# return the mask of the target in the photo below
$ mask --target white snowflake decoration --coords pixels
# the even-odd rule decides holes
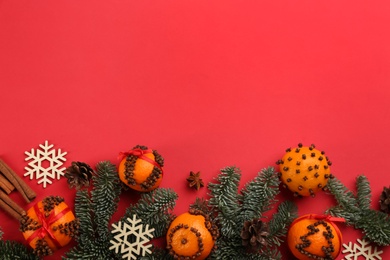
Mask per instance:
[[[29,167],[25,167],[26,172],[23,176],[30,176],[30,179],[36,178],[38,180],[38,184],[43,184],[43,187],[46,188],[47,184],[52,184],[52,181],[49,179],[55,179],[59,180],[64,174],[65,167],[60,168],[66,160],[65,156],[68,152],[61,152],[61,149],[56,150],[52,149],[54,145],[48,143],[47,139],[44,145],[40,144],[39,147],[42,149],[31,149],[31,152],[26,151],[25,153],[27,156],[24,161],[30,161],[28,164]],[[46,161],[49,162],[49,166],[45,167],[42,163]]]
[[[115,249],[115,253],[119,253],[123,254],[122,258],[132,259],[136,259],[140,254],[145,257],[145,253],[151,253],[150,247],[153,245],[148,243],[153,237],[152,233],[155,228],[149,229],[149,225],[145,225],[145,230],[143,229],[142,220],[136,218],[136,215],[133,215],[133,219],[127,218],[128,223],[119,221],[118,225],[112,224],[114,229],[110,232],[117,235],[114,235],[114,239],[109,242],[113,245],[108,249],[112,250]],[[130,237],[135,238],[135,242],[130,242]]]
[[[358,260],[359,255],[360,256],[365,257],[366,260],[380,260],[383,258],[379,255],[384,251],[378,250],[376,246],[373,247],[369,245],[369,242],[364,239],[360,240],[361,239],[357,239],[357,241],[360,245],[356,244],[358,243],[353,244],[350,242],[347,244],[343,244],[344,249],[345,248],[342,252],[344,254],[348,253],[343,260]]]

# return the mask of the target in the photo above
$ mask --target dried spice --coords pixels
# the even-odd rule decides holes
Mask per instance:
[[[195,173],[191,171],[190,174],[190,175],[187,179],[189,187],[198,190],[202,187],[204,187],[204,183],[202,179],[200,177],[200,172]]]

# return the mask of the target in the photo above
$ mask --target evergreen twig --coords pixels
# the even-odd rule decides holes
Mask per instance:
[[[269,222],[269,229],[270,233],[267,242],[271,245],[276,246],[274,247],[280,246],[283,241],[282,239],[286,234],[290,225],[295,218],[297,218],[297,206],[293,202],[289,201],[285,201],[278,205],[277,213],[273,214],[272,218]]]
[[[13,260],[17,259],[24,260],[39,260],[39,257],[34,254],[31,248],[28,248],[24,245],[20,243],[13,241],[7,240],[9,241],[4,241],[2,240],[3,232],[1,228],[0,229],[0,254],[1,260]]]
[[[84,190],[80,190],[76,193],[75,204],[75,213],[77,217],[78,217],[80,221],[80,225],[79,229],[78,234],[75,239],[78,243],[78,248],[84,248],[84,251],[90,251],[86,249],[92,249],[95,237],[93,218],[92,211],[93,213],[92,203],[88,191]],[[76,248],[73,249],[76,250]]]
[[[209,204],[212,208],[215,215],[215,220],[220,222],[220,233],[228,238],[232,238],[238,234],[237,226],[236,217],[239,216],[241,209],[241,204],[237,202],[242,201],[242,195],[238,194],[239,182],[241,178],[240,170],[235,167],[227,167],[223,169],[216,179],[218,183],[209,183],[207,188],[211,191],[210,196]]]
[[[156,238],[165,235],[168,229],[170,222],[176,217],[170,212],[174,209],[178,195],[171,189],[167,189],[159,188],[147,193],[141,194],[141,197],[135,205],[132,205],[126,209],[126,213],[124,215],[121,219],[121,221],[127,222],[126,218],[131,218],[135,214],[139,220],[140,218],[143,224],[148,224],[150,228],[154,228],[153,236]]]
[[[356,195],[357,197],[358,207],[363,210],[367,210],[370,209],[371,201],[371,192],[370,185],[367,179],[368,178],[366,178],[362,176],[358,176],[356,180],[357,193]]]
[[[361,230],[367,239],[381,246],[385,246],[390,245],[390,219],[388,215],[382,212],[376,210],[370,209],[371,197],[371,191],[369,183],[365,176],[362,175],[357,177],[356,182],[357,188],[357,192],[356,196],[341,183],[341,181],[335,178],[329,180],[327,185],[330,193],[336,198],[337,205],[327,210],[327,213],[335,216],[345,218],[347,225],[352,225],[356,228]]]
[[[107,161],[97,163],[96,170],[97,168],[96,176],[92,177],[93,184],[93,188],[90,196],[87,191],[77,191],[75,205],[75,214],[80,219],[81,229],[76,239],[79,243],[67,253],[63,259],[116,259],[116,256],[109,249],[109,242],[111,238],[111,234],[108,228],[110,219],[117,209],[121,187],[115,165]]]
[[[2,260],[13,260],[17,259],[24,260],[39,260],[39,257],[34,254],[33,254],[32,250],[28,248],[24,245],[20,243],[13,241],[2,241],[1,239],[0,244],[0,256]]]
[[[273,205],[277,202],[275,197],[279,192],[279,187],[280,181],[272,166],[259,172],[255,179],[247,183],[243,189],[239,193],[238,188],[241,175],[239,169],[234,167],[228,167],[223,169],[216,179],[217,183],[209,183],[210,196],[209,203],[220,230],[220,236],[216,242],[216,250],[212,252],[210,259],[257,259],[261,260],[270,259],[281,259],[281,254],[278,249],[282,241],[282,238],[286,235],[288,226],[297,216],[297,209],[294,203],[287,201],[280,204],[277,211],[268,223],[270,235],[267,238],[267,246],[258,249],[258,251],[248,251],[242,244],[241,231],[245,222],[255,219],[265,218],[262,213],[273,208]]]
[[[276,202],[275,197],[279,192],[279,187],[278,189],[280,183],[279,178],[272,168],[270,167],[259,172],[255,179],[246,184],[242,192],[243,195],[242,210],[239,216],[240,222],[250,219],[261,217],[264,212],[269,210],[271,205]]]

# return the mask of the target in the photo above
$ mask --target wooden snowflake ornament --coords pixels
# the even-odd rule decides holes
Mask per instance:
[[[146,253],[151,253],[150,249],[153,245],[148,242],[153,238],[152,232],[154,231],[154,228],[149,229],[149,225],[145,225],[145,229],[142,224],[142,220],[137,219],[136,215],[133,215],[133,218],[127,218],[126,221],[119,221],[118,225],[112,224],[113,229],[111,232],[114,236],[110,243],[113,245],[108,249],[116,251],[114,252],[122,254],[122,258],[127,258],[128,260],[135,259],[139,256],[145,256]]]
[[[29,176],[31,180],[35,177],[38,181],[37,184],[43,184],[43,187],[46,188],[47,184],[52,184],[51,179],[55,179],[59,180],[64,174],[65,167],[60,168],[66,160],[65,156],[68,152],[62,152],[61,149],[52,149],[54,145],[52,144],[49,145],[48,141],[46,140],[43,146],[41,143],[39,146],[42,149],[31,149],[31,152],[25,151],[26,156],[25,161],[30,161],[25,169],[27,171],[23,176]],[[45,167],[45,163],[49,163],[49,165]]]
[[[383,258],[379,255],[383,253],[384,252],[380,250],[375,246],[372,247],[367,240],[363,239],[362,240],[358,239],[357,240],[358,243],[352,244],[354,243],[350,242],[347,244],[343,244],[344,250],[342,250],[342,254],[346,254],[343,260],[355,260],[362,259],[358,257],[364,257],[364,259],[369,260],[380,260]]]

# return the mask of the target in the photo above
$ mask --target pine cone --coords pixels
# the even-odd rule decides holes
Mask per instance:
[[[384,187],[380,197],[380,210],[385,213],[390,213],[390,188]]]
[[[69,188],[73,188],[74,187],[78,190],[82,188],[83,187],[88,187],[90,183],[90,181],[94,172],[92,168],[87,164],[82,162],[72,162],[71,166],[66,169],[65,172],[65,177],[69,180],[67,180]]]
[[[262,247],[267,245],[267,243],[266,239],[269,234],[268,226],[267,223],[265,223],[258,219],[254,219],[251,221],[246,221],[243,228],[241,232],[242,244],[242,245],[246,247],[250,247],[251,249],[256,250]]]

